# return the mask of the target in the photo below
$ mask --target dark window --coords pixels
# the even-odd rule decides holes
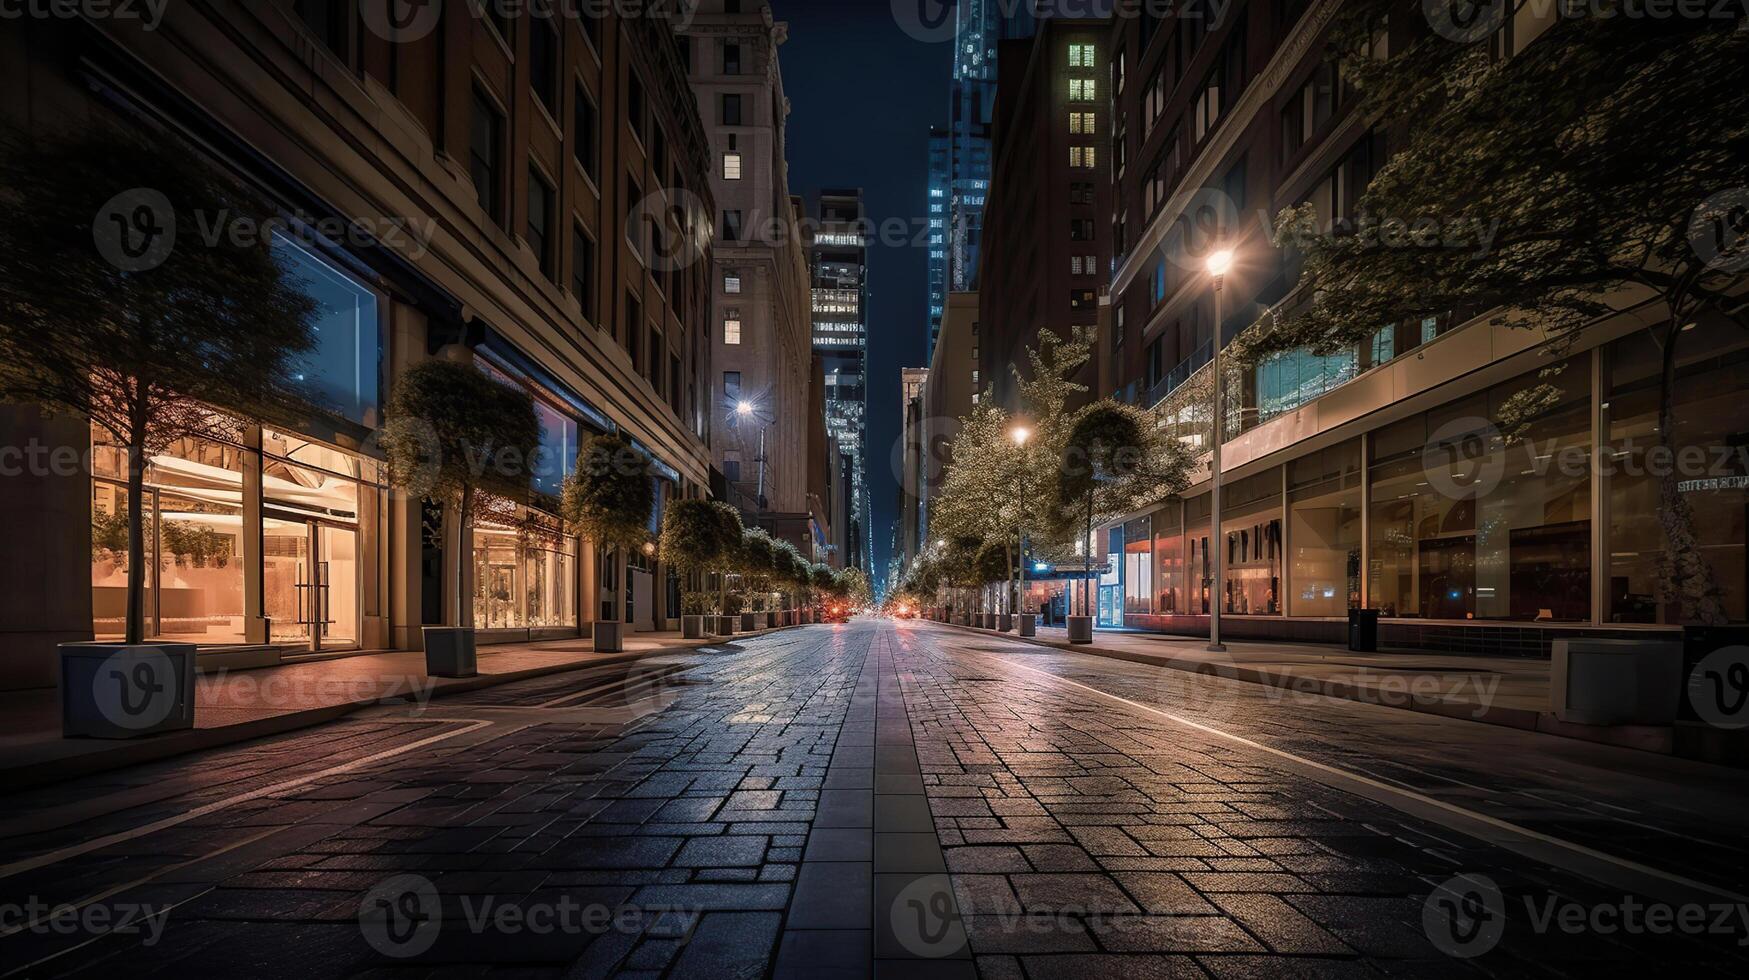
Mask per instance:
[[[1080,242],[1093,240],[1094,234],[1094,219],[1076,218],[1071,220],[1071,240]]]
[[[473,98],[473,114],[470,143],[470,170],[479,203],[493,221],[503,223],[502,210],[501,169],[504,119],[489,98],[476,88]]]
[[[296,0],[295,11],[308,29],[333,53],[341,56],[345,56],[345,33],[346,17],[343,3],[338,0]]]
[[[626,239],[641,258],[644,254],[645,248],[643,218],[644,205],[642,188],[634,179],[628,177],[626,183],[626,214],[624,224],[624,232]]]
[[[571,283],[572,293],[578,300],[585,318],[593,322],[597,319],[594,304],[595,258],[594,244],[580,224],[573,228]]]
[[[650,355],[648,359],[646,374],[653,389],[659,397],[663,392],[663,367],[667,358],[666,348],[663,334],[659,331],[651,331]]]
[[[665,133],[659,124],[652,127],[650,133],[650,163],[658,186],[666,186],[668,166],[668,154]]]
[[[1246,159],[1242,156],[1232,167],[1228,169],[1222,181],[1223,191],[1226,197],[1230,200],[1235,211],[1242,211],[1246,205]]]
[[[733,42],[724,42],[722,49],[722,64],[721,73],[727,75],[738,75],[742,73],[741,56],[741,45]]]
[[[592,179],[597,179],[599,172],[599,124],[596,107],[581,84],[576,87],[573,117],[573,156]]]
[[[1070,291],[1070,309],[1077,311],[1093,309],[1097,304],[1096,289],[1075,289]]]
[[[604,9],[595,4],[578,4],[579,17],[585,35],[592,47],[599,53],[601,46],[601,21],[604,14]]]
[[[627,97],[627,120],[634,134],[642,141],[645,133],[645,101],[643,85],[635,72],[628,72]]]
[[[499,0],[487,0],[484,4],[488,21],[507,45],[514,51],[514,12],[513,5]]]
[[[741,390],[741,372],[723,372],[723,384],[725,397],[730,400],[739,399]]]
[[[1072,182],[1071,187],[1071,203],[1078,205],[1094,205],[1094,184],[1087,182]]]
[[[742,234],[742,210],[724,210],[723,237],[725,241],[732,242],[740,241]]]
[[[538,171],[531,167],[529,171],[527,229],[526,238],[544,273],[551,279],[556,279],[556,264],[553,260],[554,245],[550,232],[555,195],[554,189]]]
[[[529,59],[530,65],[530,84],[542,104],[554,119],[560,118],[560,87],[559,83],[560,37],[551,18],[541,17],[535,20],[530,39]]]
[[[635,371],[641,373],[642,369],[641,355],[642,351],[642,336],[645,329],[641,314],[641,305],[635,295],[628,291],[626,299],[626,347]]]
[[[683,383],[682,362],[678,353],[670,354],[669,387],[668,392],[670,405],[676,416],[682,416],[684,411],[682,401]]]
[[[726,94],[721,97],[721,125],[743,125],[742,96],[735,94]]]

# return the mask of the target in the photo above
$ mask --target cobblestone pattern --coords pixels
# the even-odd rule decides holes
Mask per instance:
[[[1102,976],[1316,976],[1542,974],[1552,960],[1604,972],[1691,964],[1701,970],[1738,957],[1732,940],[1537,933],[1518,915],[1524,899],[1578,902],[1588,908],[1621,899],[1558,872],[1531,867],[1511,855],[1282,771],[1251,750],[1023,671],[1004,670],[1000,659],[963,649],[944,655],[937,631],[902,630],[898,660],[934,821],[981,976],[992,978]],[[1429,894],[1458,873],[1487,875],[1504,893],[1509,920],[1499,945],[1474,960],[1455,959],[1434,943],[1423,920]]]

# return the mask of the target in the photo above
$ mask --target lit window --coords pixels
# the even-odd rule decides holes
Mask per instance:
[[[1092,146],[1071,146],[1070,151],[1070,166],[1077,168],[1092,168],[1096,166],[1096,148]]]
[[[724,320],[724,343],[728,345],[739,345],[741,341],[741,322],[738,311],[727,311]]]
[[[1076,135],[1092,135],[1096,133],[1095,115],[1091,112],[1070,112],[1070,133]]]
[[[723,289],[726,294],[739,294],[741,291],[741,279],[738,272],[726,272],[724,276]]]
[[[741,155],[737,153],[724,153],[723,158],[722,176],[726,180],[741,180]]]
[[[1069,101],[1084,102],[1091,102],[1096,100],[1096,81],[1092,79],[1070,79],[1069,84]]]
[[[1070,44],[1069,49],[1069,66],[1076,68],[1090,68],[1095,67],[1095,46],[1091,44]]]

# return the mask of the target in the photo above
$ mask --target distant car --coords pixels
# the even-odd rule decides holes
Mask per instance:
[[[822,622],[829,623],[848,623],[850,616],[850,607],[844,603],[834,603],[826,605]]]

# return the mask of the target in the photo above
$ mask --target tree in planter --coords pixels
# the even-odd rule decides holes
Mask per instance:
[[[124,641],[131,646],[144,640],[144,470],[153,458],[182,438],[238,439],[239,419],[296,419],[309,410],[307,396],[290,381],[301,358],[315,349],[314,303],[273,249],[270,235],[201,237],[195,230],[223,215],[224,229],[261,226],[277,215],[270,205],[170,135],[137,133],[99,125],[70,136],[0,142],[0,398],[85,416],[111,436],[127,458],[127,594]]]
[[[732,615],[740,610],[730,610],[729,577],[737,573],[740,563],[740,545],[744,529],[739,511],[733,505],[720,501],[712,501],[711,505],[718,525],[718,530],[723,546],[711,568],[718,578],[720,615]]]
[[[1091,568],[1094,523],[1140,510],[1180,493],[1189,485],[1189,473],[1197,458],[1185,444],[1163,432],[1150,413],[1109,398],[1086,406],[1074,415],[1074,422],[1060,448],[1060,462],[1054,467],[1055,483],[1049,492],[1056,509],[1051,518],[1056,526],[1083,524],[1078,530]],[[1091,574],[1084,585],[1084,609],[1092,609]]]
[[[746,528],[743,532],[740,548],[739,569],[743,580],[744,606],[751,606],[751,612],[763,612],[768,601],[773,579],[774,543],[768,533],[758,528]]]
[[[789,601],[784,604],[789,607],[795,606],[800,592],[805,589],[808,581],[808,567],[797,549],[787,541],[774,540],[773,554],[774,578],[790,596]]]
[[[649,539],[648,524],[655,505],[655,491],[650,478],[648,459],[623,432],[592,435],[581,446],[574,474],[566,479],[562,490],[561,514],[598,548],[617,548],[622,556],[642,547]],[[618,595],[614,600],[616,612],[624,607]],[[626,575],[620,574],[620,588],[623,596]]]
[[[814,602],[818,602],[830,597],[834,593],[836,586],[836,578],[832,570],[828,565],[822,563],[812,565],[809,570],[809,583],[815,598]]]
[[[445,360],[427,360],[404,370],[396,380],[387,405],[381,445],[388,457],[390,480],[399,487],[445,504],[454,510],[452,542],[456,559],[454,627],[472,627],[473,609],[470,575],[472,561],[462,552],[468,529],[482,507],[526,502],[532,487],[531,461],[538,457],[540,426],[532,396],[526,389],[501,383],[471,364]]]
[[[1609,319],[1624,301],[1657,300],[1663,320],[1648,328],[1660,354],[1659,441],[1673,452],[1672,399],[1685,327],[1706,316],[1749,329],[1741,288],[1745,243],[1741,221],[1749,184],[1749,37],[1736,21],[1691,16],[1653,20],[1612,15],[1614,2],[1586,16],[1558,17],[1510,58],[1498,60],[1491,51],[1498,20],[1413,38],[1396,29],[1382,57],[1374,36],[1393,0],[1361,0],[1345,6],[1333,32],[1335,52],[1361,96],[1360,110],[1390,134],[1393,155],[1358,199],[1355,221],[1328,227],[1303,205],[1277,215],[1276,230],[1303,262],[1298,284],[1307,301],[1267,317],[1231,348],[1240,361],[1253,363],[1301,347],[1320,355],[1352,351],[1390,323],[1488,312],[1493,324],[1543,331],[1562,356],[1585,331]],[[1717,581],[1698,544],[1692,512],[1673,472],[1659,476],[1659,516],[1666,544],[1661,590],[1692,621],[1715,624],[1725,619]],[[1557,396],[1552,384],[1517,392],[1500,411],[1502,435],[1509,442]]]
[[[683,574],[693,573],[704,574],[722,567],[726,554],[731,554],[739,539],[739,517],[735,519],[733,537],[717,503],[700,499],[674,499],[665,508],[660,538],[659,550],[665,560]],[[695,612],[689,608],[688,613],[696,616],[706,611],[701,605]]]

